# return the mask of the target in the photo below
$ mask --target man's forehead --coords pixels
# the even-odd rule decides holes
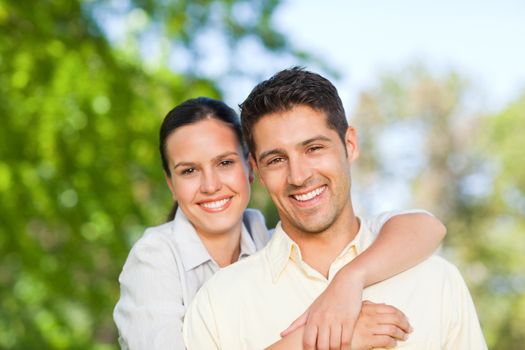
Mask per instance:
[[[337,138],[337,133],[333,129],[329,127],[325,113],[306,106],[301,105],[288,110],[269,114],[263,116],[254,124],[253,129],[255,148],[257,153],[264,151],[269,148],[278,147],[285,145],[291,145],[300,144],[310,139],[322,137],[329,138]],[[265,150],[260,149],[265,147]]]
[[[271,121],[285,121],[291,125],[296,123],[299,124],[303,123],[305,117],[309,117],[311,121],[314,121],[320,125],[324,124],[325,128],[329,128],[328,118],[325,111],[313,108],[307,105],[294,105],[293,107],[266,114],[260,117],[252,127],[252,132],[254,135],[262,123],[267,128],[279,128],[279,123]]]

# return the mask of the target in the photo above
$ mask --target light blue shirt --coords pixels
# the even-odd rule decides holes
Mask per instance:
[[[185,349],[182,336],[183,318],[187,308],[197,292],[206,281],[220,269],[219,265],[212,259],[191,223],[190,223],[179,207],[174,220],[156,227],[148,228],[131,250],[119,278],[121,295],[114,311],[114,319],[119,331],[119,342],[122,349]],[[240,259],[250,255],[263,248],[270,238],[262,214],[256,210],[248,209],[244,212],[241,236]]]

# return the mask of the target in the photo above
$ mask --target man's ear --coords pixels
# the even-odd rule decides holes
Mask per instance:
[[[252,184],[253,184],[254,180],[254,172],[252,164],[252,163],[249,159],[248,164],[248,175],[249,183]]]
[[[345,145],[347,152],[347,157],[350,162],[352,162],[357,159],[359,155],[359,151],[358,140],[355,128],[353,126],[349,126],[347,129],[345,136]]]
[[[260,174],[258,167],[258,165],[255,159],[252,154],[251,152],[249,155],[250,179],[250,183],[253,183],[254,179],[254,173],[252,172],[256,171]],[[259,175],[259,179],[264,185],[264,183],[260,176]]]
[[[177,199],[175,193],[175,191],[173,183],[171,181],[171,177],[166,174],[165,175],[165,180],[169,188],[172,195],[172,198],[176,203]]]

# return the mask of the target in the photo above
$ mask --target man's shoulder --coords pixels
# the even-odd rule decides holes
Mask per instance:
[[[415,266],[417,269],[420,265],[422,269],[434,271],[432,272],[437,273],[441,273],[444,277],[451,276],[458,277],[456,276],[461,276],[459,271],[457,267],[451,262],[440,256],[436,254],[429,257],[420,264]]]
[[[448,291],[452,295],[458,292],[462,293],[469,290],[460,271],[456,265],[442,257],[434,254],[423,262],[422,268],[424,268],[423,275],[427,273],[430,274],[425,278],[429,279],[439,277],[442,284]]]
[[[218,271],[202,288],[238,289],[244,286],[250,286],[253,281],[259,281],[263,279],[267,276],[268,272],[266,253],[266,247],[250,256],[247,257]]]
[[[184,336],[186,345],[190,349],[210,349],[215,348],[232,349],[239,348],[240,335],[244,320],[245,307],[257,297],[261,282],[266,280],[265,275],[265,259],[263,250],[258,252],[216,272],[198,291],[188,308],[184,320]]]
[[[425,279],[432,279],[436,280],[443,279],[448,279],[451,277],[457,278],[460,274],[458,269],[455,265],[444,258],[436,254],[434,254],[418,264],[405,272],[410,276],[414,275],[418,276],[425,277]]]
[[[457,282],[463,280],[456,266],[443,258],[434,254],[417,265],[388,279],[381,282],[368,288],[371,291],[379,291],[383,292],[394,289],[399,290],[400,286],[405,290],[432,290],[435,288],[440,288],[452,284],[457,284]]]

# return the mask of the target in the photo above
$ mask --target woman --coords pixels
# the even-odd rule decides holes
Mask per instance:
[[[114,316],[120,335],[121,348],[152,349],[184,348],[181,332],[185,310],[202,284],[219,269],[255,252],[264,246],[269,238],[262,216],[258,211],[247,209],[253,176],[247,162],[247,153],[243,142],[238,118],[234,111],[222,102],[206,98],[187,100],[169,112],[160,129],[160,152],[167,183],[178,207],[173,220],[163,225],[147,229],[144,235],[133,247],[120,276],[121,297],[115,309]],[[395,216],[390,212],[377,218],[378,225],[383,227],[375,243],[338,273],[327,290],[315,301],[313,305],[286,333],[299,327],[309,320],[323,319],[319,315],[332,314],[344,307],[341,322],[355,322],[361,306],[361,292],[363,288],[411,267],[433,252],[446,232],[440,222],[428,215],[420,213]],[[410,328],[397,325],[396,332],[382,333],[391,341],[404,338]],[[408,248],[408,253],[401,256],[395,253]],[[377,325],[380,319],[371,318]],[[325,326],[319,323],[314,329]],[[374,307],[367,304],[365,308]]]

